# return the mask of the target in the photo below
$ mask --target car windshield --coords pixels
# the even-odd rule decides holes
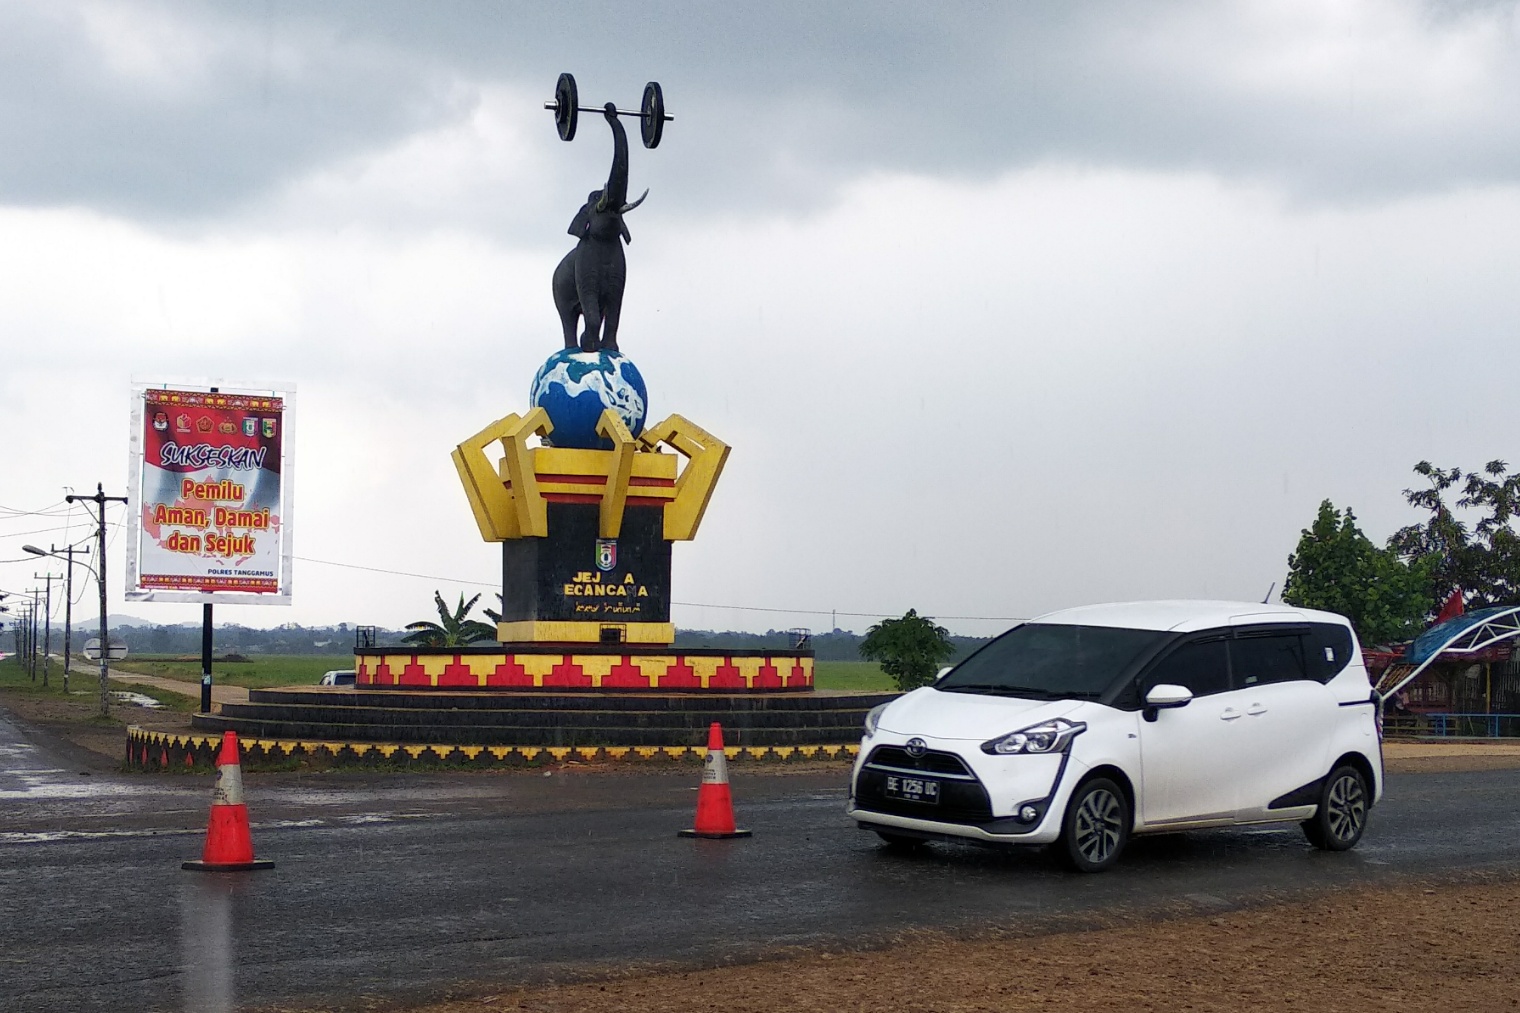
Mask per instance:
[[[934,685],[942,691],[1049,698],[1096,698],[1133,663],[1173,634],[1161,631],[1054,624],[1026,624],[1013,629],[981,648]]]

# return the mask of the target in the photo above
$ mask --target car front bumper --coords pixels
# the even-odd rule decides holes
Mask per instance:
[[[915,759],[906,755],[903,742],[880,734],[864,741],[852,778],[850,800],[845,812],[865,829],[932,838],[958,838],[989,843],[1044,844],[1058,839],[1066,800],[1078,764],[1068,752],[1048,755],[991,756],[961,741],[928,740],[925,754]],[[886,782],[891,777],[910,777],[940,781],[939,799],[931,804],[887,797]]]

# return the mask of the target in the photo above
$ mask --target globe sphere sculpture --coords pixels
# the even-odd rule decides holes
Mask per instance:
[[[563,349],[552,354],[535,375],[530,392],[530,405],[544,408],[554,428],[543,441],[550,446],[583,449],[612,449],[611,441],[599,436],[596,428],[603,409],[612,408],[636,438],[644,429],[648,402],[647,389],[641,375],[630,359],[615,351],[586,352],[572,349]]]

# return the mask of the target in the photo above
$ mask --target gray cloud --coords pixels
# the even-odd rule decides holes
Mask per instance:
[[[0,71],[0,123],[10,141],[0,159],[0,198],[19,204],[78,204],[142,216],[195,219],[247,202],[311,173],[467,115],[480,87],[498,82],[548,95],[560,69],[576,72],[586,101],[635,104],[645,79],[660,79],[676,116],[660,154],[639,157],[693,214],[724,207],[806,208],[830,199],[837,184],[864,173],[902,171],[978,179],[1046,161],[1160,170],[1194,170],[1261,182],[1308,201],[1366,201],[1520,177],[1520,62],[1515,4],[1381,4],[1326,13],[1317,7],[1123,4],[642,4],[632,10],[604,3],[509,4],[472,0],[424,4],[350,0],[320,5],[135,4],[116,9],[180,26],[159,55],[172,64],[185,46],[211,54],[194,86],[168,90],[113,69],[86,37],[86,17],[70,7],[8,8],[0,16],[5,71]],[[543,145],[555,143],[545,112]]]

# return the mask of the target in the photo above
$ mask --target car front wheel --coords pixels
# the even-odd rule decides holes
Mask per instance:
[[[1317,848],[1330,851],[1345,851],[1356,845],[1364,831],[1369,807],[1369,795],[1364,775],[1353,766],[1343,765],[1334,769],[1326,780],[1317,812],[1313,817],[1302,824],[1306,837]]]
[[[1128,839],[1131,824],[1130,809],[1126,796],[1117,784],[1105,778],[1095,778],[1080,785],[1069,802],[1063,822],[1062,835],[1054,847],[1057,858],[1074,870],[1084,872],[1104,872],[1116,863]]]

